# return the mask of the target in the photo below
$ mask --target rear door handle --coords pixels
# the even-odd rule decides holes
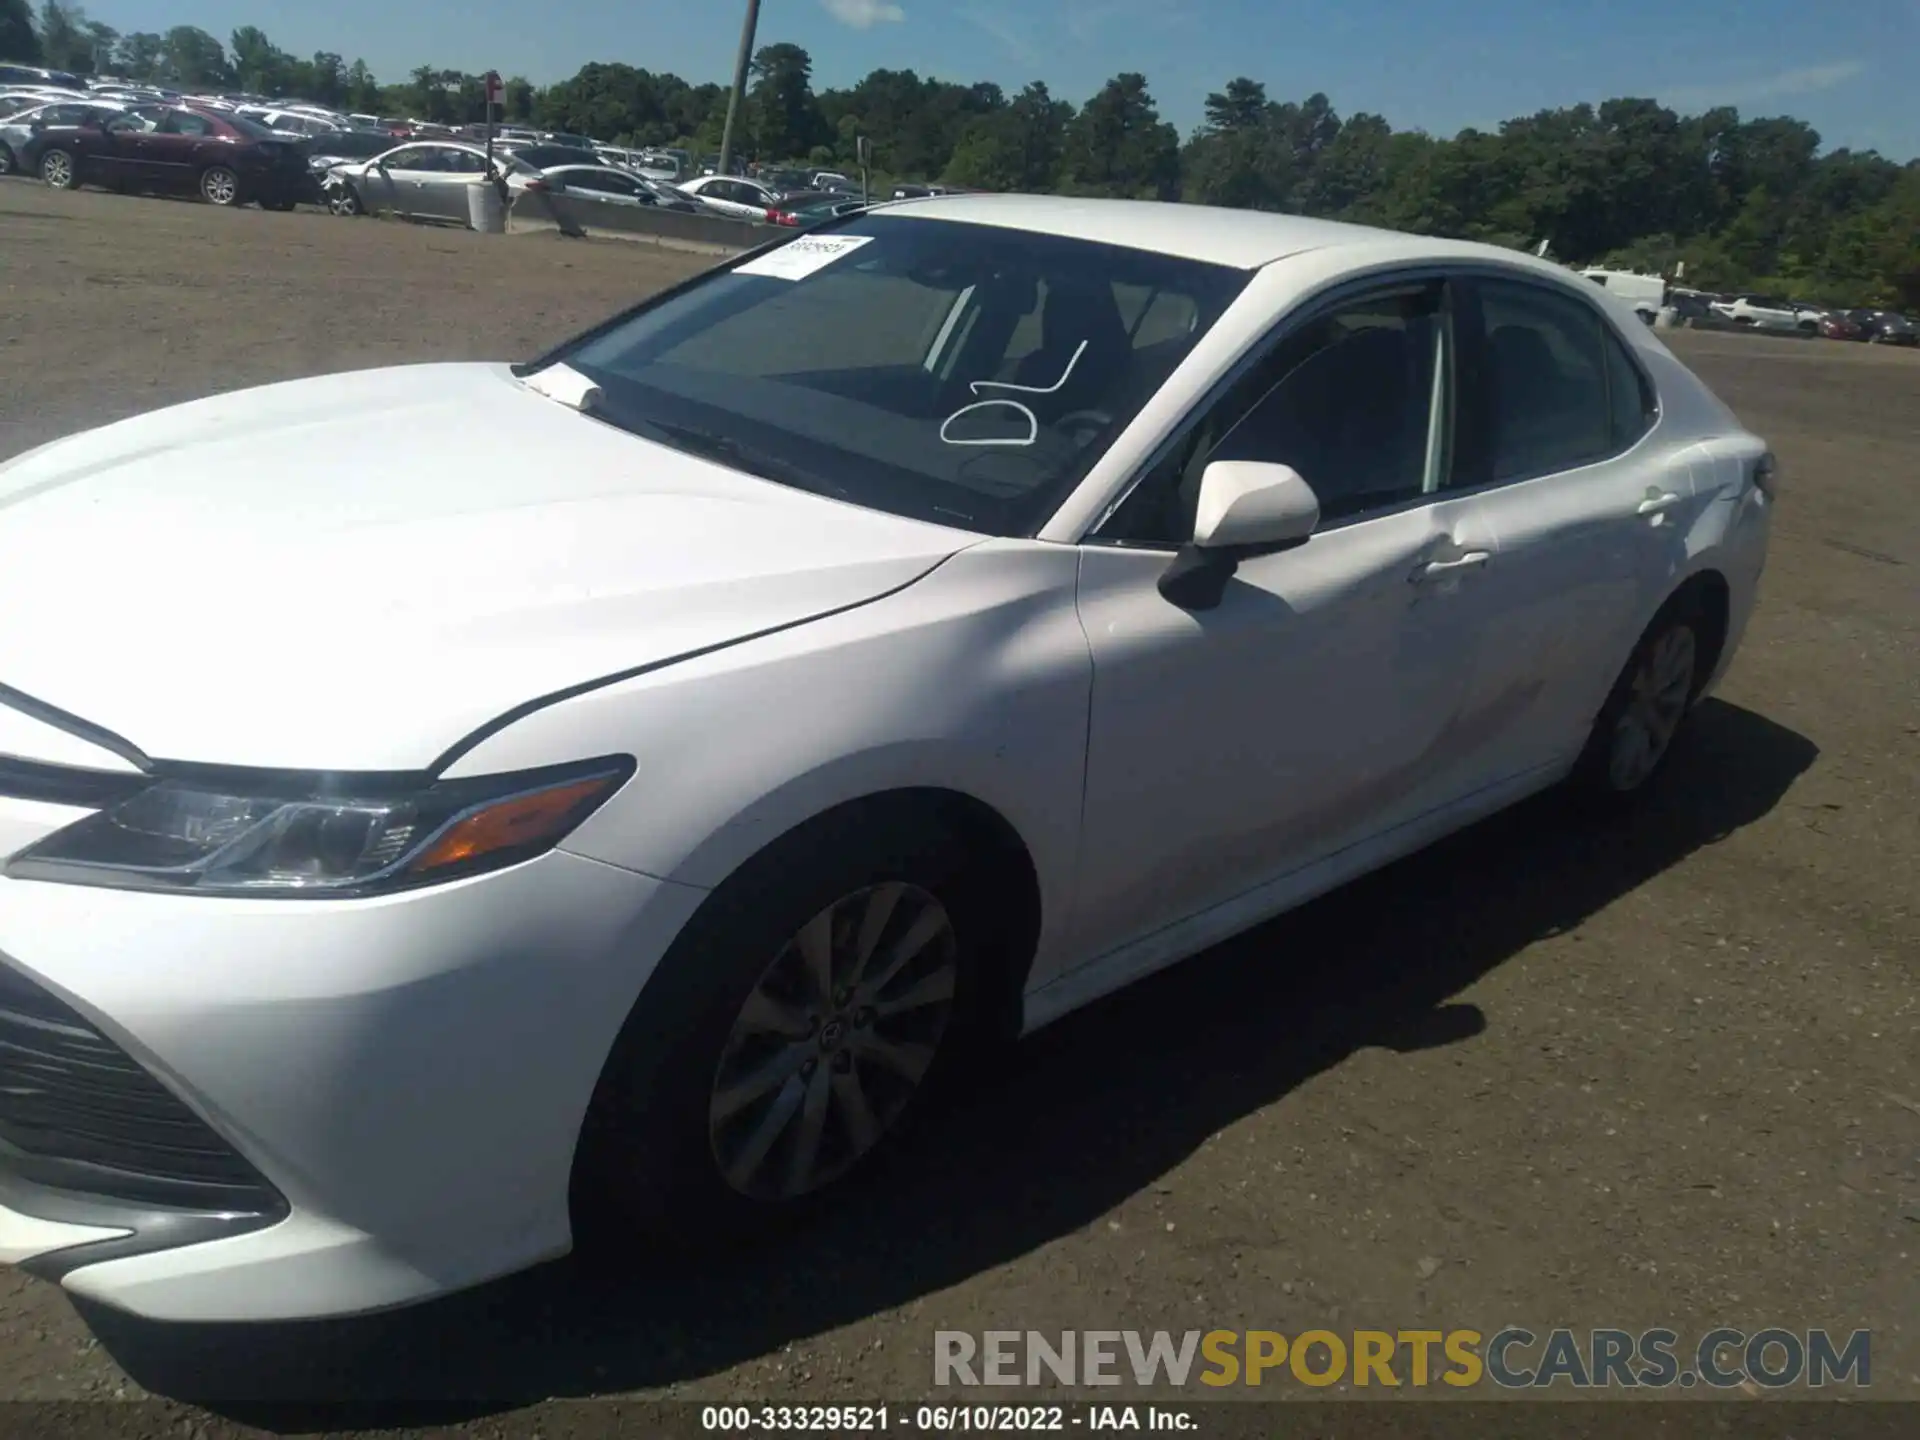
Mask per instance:
[[[1484,566],[1490,558],[1490,552],[1470,551],[1454,559],[1428,562],[1416,568],[1410,577],[1412,583],[1418,584],[1447,577]]]
[[[1650,495],[1637,506],[1637,514],[1644,516],[1660,514],[1683,502],[1683,497],[1674,491],[1660,494]]]

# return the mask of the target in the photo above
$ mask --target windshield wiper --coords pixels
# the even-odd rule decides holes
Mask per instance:
[[[775,452],[748,445],[731,436],[647,417],[633,420],[632,428],[653,434],[674,448],[706,458],[716,460],[759,477],[817,493],[826,493],[842,499],[851,498],[847,490],[824,479],[818,473],[800,465]],[[598,412],[602,418],[615,419],[603,410]]]

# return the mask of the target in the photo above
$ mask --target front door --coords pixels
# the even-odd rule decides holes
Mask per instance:
[[[1497,549],[1472,497],[1451,495],[1453,301],[1444,285],[1418,282],[1359,296],[1287,325],[1277,345],[1180,439],[1084,548],[1079,606],[1095,662],[1075,952],[1090,959],[1260,889],[1453,797],[1483,718],[1463,712],[1474,671],[1481,585]],[[1191,536],[1200,476],[1213,459],[1289,463],[1321,497],[1322,525],[1303,547],[1242,562],[1217,609],[1189,612],[1161,597],[1156,585],[1176,546]]]
[[[368,166],[358,182],[363,206],[370,214],[384,212],[407,213],[404,206],[401,178],[406,177],[410,188],[414,167],[422,160],[427,146],[406,146],[390,151]]]

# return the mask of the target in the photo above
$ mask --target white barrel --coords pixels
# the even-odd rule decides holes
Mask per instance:
[[[468,186],[470,226],[474,231],[487,234],[503,234],[506,229],[506,212],[497,187],[490,180]]]

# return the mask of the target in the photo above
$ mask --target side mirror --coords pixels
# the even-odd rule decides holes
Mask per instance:
[[[1164,598],[1190,611],[1216,608],[1241,560],[1305,545],[1320,521],[1319,501],[1307,482],[1288,465],[1262,462],[1221,461],[1208,464],[1202,476],[1193,537],[1162,575],[1157,587]]]

